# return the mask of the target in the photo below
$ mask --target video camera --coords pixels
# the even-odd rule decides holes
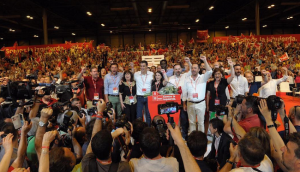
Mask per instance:
[[[128,122],[128,119],[127,119],[125,114],[122,114],[120,118],[118,118],[115,124],[116,129],[117,128],[121,128],[126,127],[126,128],[129,132],[131,130],[131,126]]]
[[[159,104],[158,107],[158,113],[159,115],[166,114],[173,114],[178,112],[180,108],[181,110],[182,108],[182,106],[175,102],[167,102],[164,104]]]
[[[74,118],[73,117],[74,114],[73,111],[69,110],[67,110],[64,114],[62,123],[60,125],[58,130],[61,131],[63,131],[67,133],[68,129],[72,131],[73,129],[73,125],[75,122]]]
[[[216,113],[217,116],[228,115],[228,107],[227,107],[223,105],[215,105],[215,109]]]

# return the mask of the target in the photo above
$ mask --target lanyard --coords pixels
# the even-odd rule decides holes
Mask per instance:
[[[114,77],[111,75],[111,79],[113,82],[115,87],[116,84],[117,76],[117,75]]]
[[[111,164],[113,162],[111,160],[107,161],[102,161],[97,158],[96,160],[100,163],[104,165]]]
[[[217,87],[218,89],[219,84],[219,82],[215,88],[216,82],[215,80],[214,84],[214,86],[216,93],[216,98],[218,98]]]
[[[143,83],[143,87],[144,86],[147,79],[147,73],[146,71],[146,76],[144,81],[141,73],[141,78]]]
[[[132,95],[132,86],[130,81],[130,84],[127,80],[127,85],[129,86],[131,97]]]
[[[195,92],[196,92],[197,83],[198,79],[198,76],[195,82],[195,87],[194,87],[192,82],[192,78],[190,79],[192,87],[194,88]]]
[[[179,82],[180,84],[181,74],[177,83],[176,80],[176,75],[175,78],[175,84],[178,89]]]
[[[156,90],[157,92],[160,85],[160,82],[157,83],[159,84],[155,84],[156,88]]]
[[[93,79],[92,79],[95,91],[96,92],[97,92],[96,90],[97,86],[96,88],[96,83],[97,81]]]

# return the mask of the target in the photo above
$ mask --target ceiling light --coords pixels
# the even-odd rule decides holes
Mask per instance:
[[[150,22],[149,20],[149,24],[152,24],[151,20]]]
[[[290,18],[291,17],[286,18],[289,20]]]
[[[213,6],[212,6],[208,9],[211,10],[215,7]]]
[[[28,15],[29,16],[25,16],[28,18],[32,17]]]
[[[31,21],[33,18],[34,17],[30,17]]]
[[[300,24],[298,25],[299,27],[300,25]]]
[[[40,37],[38,35],[34,35],[34,37]]]
[[[105,27],[104,26],[106,25],[102,23],[101,26]]]
[[[87,15],[91,16],[93,14],[91,12],[87,12]]]
[[[151,31],[151,29],[148,30]]]
[[[54,26],[55,29],[59,29],[59,27],[58,26]]]
[[[195,22],[199,22],[199,18],[198,20],[197,18]]]
[[[247,18],[243,18],[242,21],[248,20],[247,19]]]
[[[276,5],[272,4],[271,7],[274,7]]]
[[[4,38],[0,38],[2,41],[3,39]]]
[[[291,19],[294,17],[292,16],[288,17]]]
[[[230,26],[226,26],[225,29],[228,29],[229,27]]]
[[[267,25],[263,25],[264,28],[268,26]]]
[[[74,36],[77,34],[73,33],[71,34]]]
[[[15,30],[12,30],[12,32],[15,32]]]
[[[110,33],[113,33],[113,31],[110,31]]]
[[[190,27],[187,28],[190,29]]]
[[[152,8],[148,8],[148,13],[152,13]]]
[[[273,7],[269,6],[268,6],[269,9]]]

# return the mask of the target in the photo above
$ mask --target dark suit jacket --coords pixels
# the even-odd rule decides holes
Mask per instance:
[[[230,136],[227,133],[223,132],[221,137],[218,149],[217,155],[216,156],[215,140],[215,136],[212,143],[211,151],[208,156],[208,158],[212,159],[216,159],[218,162],[220,166],[220,170],[226,163],[226,160],[230,158],[230,154],[229,149],[231,141],[232,142],[234,142]]]

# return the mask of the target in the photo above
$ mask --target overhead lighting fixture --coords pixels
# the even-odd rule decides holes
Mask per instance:
[[[151,31],[151,29],[148,30]]]
[[[208,9],[210,10],[214,9],[214,6],[212,6]]]
[[[300,25],[300,24],[298,25],[299,27]]]
[[[59,27],[58,26],[54,26],[55,29],[59,29]]]
[[[110,33],[113,33],[113,31],[110,31]]]
[[[272,4],[271,7],[274,7],[276,5]]]
[[[29,16],[25,16],[28,18],[32,17],[28,15]]]
[[[38,35],[34,35],[34,37],[40,37]]]
[[[152,8],[148,8],[148,13],[152,13]]]
[[[71,34],[74,36],[77,34],[73,33]]]
[[[3,39],[4,38],[0,38],[2,41]]]
[[[294,18],[292,17],[294,16],[290,16],[290,19]]]
[[[187,28],[190,29],[190,27]]]
[[[150,26],[152,23],[150,20],[149,22]]]
[[[264,28],[268,26],[267,25],[263,25]]]
[[[290,18],[291,17],[286,18],[289,20]]]
[[[101,26],[104,27],[106,25],[102,23]]]
[[[91,12],[87,12],[87,15],[91,16],[93,14]]]
[[[228,29],[229,27],[230,26],[226,26],[225,29]]]
[[[34,17],[30,17],[31,21],[33,18]]]
[[[247,19],[247,18],[243,18],[242,21],[248,20]]]
[[[199,18],[198,20],[197,18],[195,22],[199,22]]]

